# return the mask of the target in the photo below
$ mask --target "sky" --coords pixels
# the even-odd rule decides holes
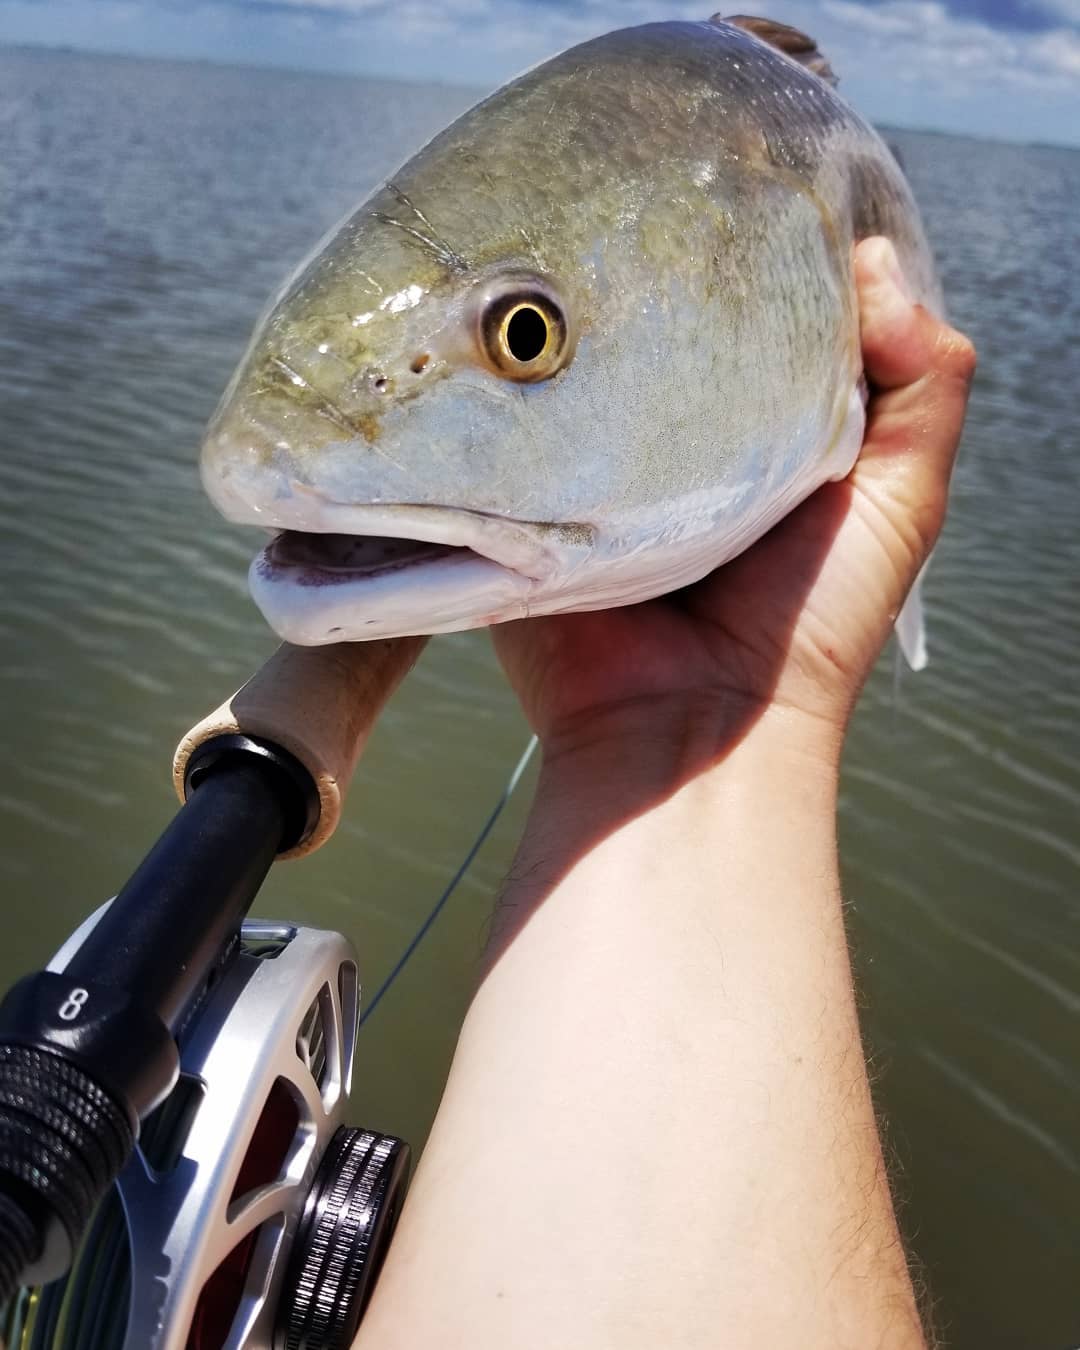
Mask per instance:
[[[467,84],[486,91],[562,48],[611,29],[658,19],[707,19],[709,0],[700,6],[683,0],[0,0],[0,41],[81,48],[149,56],[221,61]],[[841,90],[867,115],[878,123],[961,132],[1012,140],[1080,144],[1080,0],[740,0],[752,11],[793,24],[816,38],[841,80]]]

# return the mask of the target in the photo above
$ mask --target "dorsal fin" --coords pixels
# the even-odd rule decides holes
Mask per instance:
[[[742,28],[766,43],[773,46],[830,84],[835,86],[838,81],[827,60],[818,48],[816,41],[796,28],[770,19],[743,15],[725,16],[715,13],[710,22],[725,23]]]

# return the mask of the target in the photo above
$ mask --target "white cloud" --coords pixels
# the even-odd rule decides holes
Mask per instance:
[[[954,17],[939,0],[892,0],[870,8],[850,0],[823,0],[822,10],[847,28],[862,33],[874,49],[863,57],[881,62],[884,68],[917,69],[935,81],[941,91],[958,97],[969,93],[975,80],[989,93],[995,83],[999,89],[1052,85],[1060,89],[1071,88],[1080,71],[1080,36],[1066,27],[1037,34],[994,28],[976,20]],[[1080,0],[1052,0],[1056,4],[1080,4]]]
[[[1042,35],[1031,42],[1031,53],[1038,65],[1045,69],[1073,79],[1080,79],[1080,35],[1070,29],[1060,29]]]
[[[822,7],[826,13],[847,25],[874,34],[911,37],[924,30],[928,20],[931,24],[939,20],[940,5],[899,1],[893,4],[869,8],[849,0],[824,0]]]
[[[862,71],[877,69],[909,84],[924,78],[950,99],[965,96],[977,81],[985,94],[992,92],[990,82],[1019,90],[1040,82],[1066,89],[1080,74],[1080,36],[1067,27],[1037,34],[996,28],[975,19],[957,17],[939,0],[890,0],[872,5],[852,0],[793,0],[770,7],[775,16],[797,24],[819,38],[842,78],[845,68]],[[662,18],[699,19],[707,15],[710,5],[690,0],[578,0],[577,4],[539,6],[529,0],[275,0],[283,8],[376,28],[420,40],[472,41],[480,34],[488,52],[523,64],[616,27]],[[1080,20],[1080,0],[1036,0],[1040,9],[1065,21]]]

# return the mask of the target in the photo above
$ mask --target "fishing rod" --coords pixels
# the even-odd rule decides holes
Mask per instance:
[[[423,638],[312,649],[283,646],[240,691],[182,738],[172,769],[182,807],[125,886],[81,926],[44,970],[18,981],[0,1005],[0,1335],[12,1350],[115,1347],[134,1350],[332,1350],[350,1344],[392,1234],[408,1174],[409,1147],[399,1139],[345,1126],[360,1005],[356,953],[341,934],[245,919],[274,859],[305,856],[333,835],[356,761],[383,706],[420,653]]]

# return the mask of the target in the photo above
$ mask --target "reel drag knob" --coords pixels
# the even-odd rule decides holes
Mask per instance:
[[[361,1129],[342,1127],[333,1136],[317,1172],[303,1212],[286,1275],[279,1310],[276,1344],[282,1350],[348,1350],[376,1281],[399,1215],[408,1176],[410,1150],[404,1141]]]

